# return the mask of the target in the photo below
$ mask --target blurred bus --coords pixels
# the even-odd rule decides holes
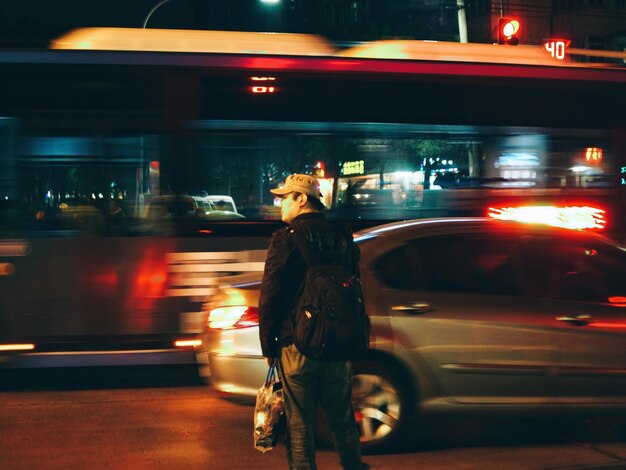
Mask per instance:
[[[349,221],[355,228],[393,220],[453,215],[511,214],[519,206],[589,208],[603,212],[596,228],[624,243],[625,236],[626,120],[626,71],[614,56],[609,64],[552,59],[542,47],[442,43],[423,41],[381,41],[340,50],[321,38],[309,35],[107,28],[87,28],[56,39],[46,51],[0,51],[0,367],[194,362],[193,342],[204,326],[200,305],[221,279],[261,270],[270,233],[281,225],[277,203],[268,191],[292,172],[307,173],[320,177],[329,217]],[[205,202],[229,202],[236,211]]]

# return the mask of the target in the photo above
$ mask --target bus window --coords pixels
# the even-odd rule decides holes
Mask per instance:
[[[583,200],[585,192],[616,189],[619,182],[610,132],[600,130],[580,130],[495,127],[491,128],[446,126],[444,133],[436,126],[378,123],[369,123],[366,130],[358,124],[271,122],[255,123],[264,129],[262,134],[253,129],[243,131],[239,122],[222,121],[218,130],[215,123],[195,122],[192,148],[193,170],[189,175],[191,187],[205,187],[208,191],[232,195],[243,215],[253,219],[278,218],[278,204],[267,189],[294,172],[314,174],[321,180],[323,199],[330,217],[379,220],[422,217],[434,215],[485,215],[482,198],[501,201],[509,198],[518,199],[520,194],[532,194],[549,202],[551,194],[578,193]],[[586,156],[592,143],[602,150],[602,159],[590,162]]]

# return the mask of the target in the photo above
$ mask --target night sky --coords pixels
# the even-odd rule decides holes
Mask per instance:
[[[354,0],[282,0],[278,6],[271,7],[261,4],[259,0],[171,0],[156,10],[150,19],[149,27],[164,28],[296,32],[320,34],[332,40],[361,40],[376,39],[390,35],[420,39],[455,40],[457,28],[454,0]],[[128,27],[141,27],[147,14],[161,0],[0,0],[0,48],[33,48],[46,47],[52,39],[74,28],[93,26]]]
[[[73,28],[87,26],[140,27],[151,8],[159,2],[155,0],[0,0],[0,45],[4,47],[45,47],[51,39]],[[194,27],[194,8],[201,6],[197,0],[171,0],[158,9],[151,19],[150,26],[157,27],[188,28]]]

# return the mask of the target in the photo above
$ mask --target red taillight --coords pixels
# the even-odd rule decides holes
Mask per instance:
[[[208,323],[208,327],[211,329],[219,329],[223,330],[230,329],[237,329],[258,326],[259,323],[258,308],[249,306],[230,306],[212,309],[209,314]]]

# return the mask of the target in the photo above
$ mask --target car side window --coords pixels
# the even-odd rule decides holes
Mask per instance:
[[[378,273],[384,284],[395,289],[406,290],[413,290],[418,289],[421,284],[422,274],[421,266],[415,256],[415,250],[409,245],[403,245],[386,253],[378,259],[375,265],[375,269]]]
[[[507,241],[493,236],[473,235],[451,235],[415,239],[406,245],[386,253],[377,262],[377,269],[383,282],[393,288],[405,290],[423,290],[505,295],[519,295],[520,291],[515,270],[513,258]]]
[[[559,240],[539,238],[527,241],[524,246],[523,256],[528,278],[533,280],[534,289],[539,296],[566,300],[607,302],[611,296],[626,296],[626,252],[607,244],[577,239],[567,239]]]

